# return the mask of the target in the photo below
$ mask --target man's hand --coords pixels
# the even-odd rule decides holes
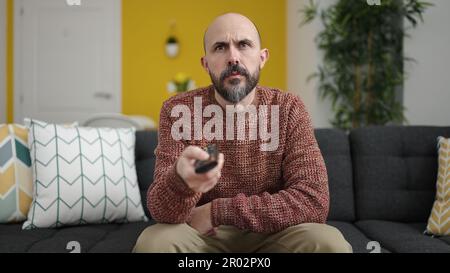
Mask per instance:
[[[203,174],[199,174],[195,173],[194,164],[196,160],[206,160],[209,156],[207,152],[198,147],[194,146],[188,146],[182,153],[178,159],[176,165],[176,171],[181,178],[185,181],[189,188],[198,193],[205,193],[211,190],[217,183],[221,175],[221,170],[223,166],[224,162],[224,155],[220,152],[218,159],[218,165],[213,169]]]
[[[201,206],[194,208],[191,213],[190,217],[187,223],[189,225],[198,231],[199,231],[200,234],[210,236],[210,235],[214,235],[215,233],[214,227],[212,226],[211,215],[211,203],[208,203]]]

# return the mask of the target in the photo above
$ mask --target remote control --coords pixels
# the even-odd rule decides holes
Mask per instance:
[[[206,160],[197,160],[195,163],[195,172],[199,174],[205,173],[217,166],[218,162],[218,150],[216,145],[214,144],[209,144],[206,149],[206,153],[207,151],[210,157]]]

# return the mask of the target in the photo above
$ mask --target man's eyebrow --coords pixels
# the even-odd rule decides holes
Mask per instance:
[[[218,46],[229,46],[229,43],[224,41],[217,41],[219,42],[215,42],[212,46],[213,49],[217,47]],[[246,38],[244,39],[240,39],[242,40],[237,41],[238,44],[243,42],[253,46],[254,44],[255,43],[251,40]]]
[[[254,42],[251,40],[246,38],[238,41],[240,43],[244,42],[250,44],[250,45],[254,45]]]
[[[258,36],[259,44],[262,45],[262,40],[261,35],[259,29],[257,25],[253,23],[254,27],[255,26]],[[206,36],[208,29],[208,28],[204,31],[203,38],[203,46],[205,53],[206,51]]]
[[[218,46],[228,46],[229,44],[228,42],[220,41],[216,42],[212,45],[212,47],[213,49],[217,47]]]

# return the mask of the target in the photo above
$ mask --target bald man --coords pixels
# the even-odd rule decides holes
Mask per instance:
[[[216,18],[207,29],[204,36],[205,55],[201,60],[202,66],[211,77],[212,85],[175,96],[166,101],[161,110],[154,180],[147,193],[147,204],[153,218],[157,223],[145,229],[138,239],[132,252],[352,252],[352,248],[337,229],[325,224],[329,208],[328,178],[324,162],[316,140],[309,116],[302,101],[294,95],[272,88],[258,86],[260,73],[269,57],[269,50],[261,48],[261,38],[256,25],[243,15],[228,13]],[[196,173],[196,162],[210,158],[203,148],[212,143],[216,144],[220,152],[216,166],[205,173]],[[271,124],[271,134],[272,146],[268,145],[262,124]],[[230,120],[241,113],[244,119],[230,125]],[[249,132],[259,123],[259,138]],[[183,132],[177,135],[179,123],[183,123]],[[237,137],[240,129],[245,131],[244,138]],[[226,138],[220,135],[225,130]],[[188,114],[192,116],[178,118]]]

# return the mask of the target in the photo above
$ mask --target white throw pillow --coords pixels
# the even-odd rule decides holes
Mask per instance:
[[[33,200],[28,215],[28,219],[23,225],[23,229],[44,228],[49,228],[73,225],[121,222],[146,221],[145,213],[142,206],[135,165],[135,129],[121,129],[77,127],[71,128],[30,119],[29,126],[29,145],[32,164],[34,184]]]

